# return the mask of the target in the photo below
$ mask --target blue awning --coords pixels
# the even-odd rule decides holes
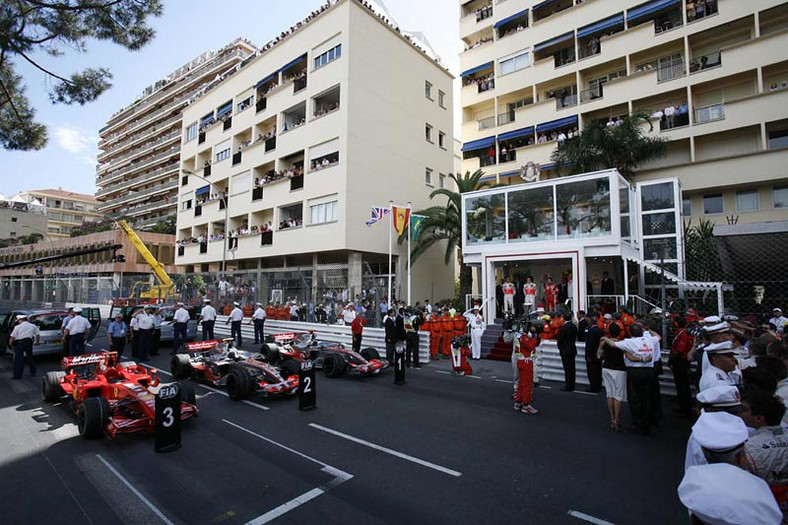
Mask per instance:
[[[207,185],[202,187],[195,190],[195,196],[199,196],[210,192],[210,185]]]
[[[516,130],[501,134],[497,137],[499,142],[505,140],[511,139],[523,136],[533,136],[534,132],[533,126],[529,127]]]
[[[280,71],[284,71],[296,64],[302,60],[303,60],[306,55],[307,54],[304,54],[289,62],[278,70]]]
[[[217,113],[217,118],[220,118],[232,110],[232,100],[226,103],[218,108]]]
[[[463,152],[467,151],[471,151],[481,149],[485,149],[492,146],[495,142],[495,136],[494,136],[469,142],[463,144],[462,149]]]
[[[545,7],[557,1],[558,0],[546,0],[544,1],[539,3],[533,6],[532,9],[535,10]]]
[[[624,24],[624,17],[623,12],[614,16],[579,29],[577,32],[577,37],[581,38],[615,26]]]
[[[536,132],[540,133],[560,128],[571,125],[577,125],[578,118],[575,114],[575,116],[566,117],[561,119],[537,125],[536,128]]]
[[[627,22],[641,18],[659,11],[667,7],[669,7],[675,4],[681,3],[681,0],[655,0],[653,1],[627,11]]]
[[[254,86],[255,89],[262,85],[274,78],[278,73],[278,71],[276,72],[271,74],[257,82]]]
[[[511,171],[500,173],[499,176],[501,178],[513,176],[517,176],[521,175],[519,170],[513,170],[515,171]]]
[[[495,23],[493,27],[497,29],[497,28],[523,16],[527,16],[528,12],[528,9],[522,11],[510,16]]]
[[[212,120],[213,120],[214,116],[213,112],[210,113],[201,118],[200,123],[202,125]]]
[[[494,180],[498,177],[494,174],[492,175],[488,175],[480,178],[478,182],[482,182],[490,180]]]
[[[551,170],[556,168],[556,165],[553,163],[548,163],[550,164],[541,165],[540,168],[541,171],[546,171]]]
[[[476,67],[465,71],[460,76],[464,78],[465,77],[486,69],[491,67],[493,66],[493,62],[492,61]]]
[[[574,35],[574,32],[570,32],[565,34],[547,41],[540,43],[535,46],[533,51],[536,52],[573,39]]]

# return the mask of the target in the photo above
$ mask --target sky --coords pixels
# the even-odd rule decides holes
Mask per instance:
[[[52,71],[67,76],[86,67],[108,67],[113,74],[112,87],[95,101],[83,106],[53,105],[47,97],[50,85],[44,74],[22,62],[16,61],[17,71],[23,76],[29,98],[37,111],[37,119],[48,127],[49,143],[40,151],[12,152],[0,149],[0,193],[9,197],[23,190],[55,188],[94,195],[98,132],[112,114],[134,101],[145,88],[207,50],[219,48],[238,37],[245,37],[260,47],[325,2],[318,0],[164,0],[164,11],[161,17],[150,20],[157,33],[154,40],[136,53],[106,42],[90,41],[84,54],[67,49],[63,56],[55,58],[40,54],[34,57]],[[457,0],[382,0],[392,17],[403,30],[424,33],[444,64],[455,77],[459,74],[459,52],[463,49],[459,37],[459,9]],[[455,108],[459,111],[459,82],[455,82]]]

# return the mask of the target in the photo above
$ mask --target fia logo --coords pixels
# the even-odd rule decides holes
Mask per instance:
[[[173,384],[162,386],[159,391],[159,397],[164,400],[167,399],[171,399],[175,397],[178,393],[178,386],[175,382]]]
[[[307,359],[301,362],[300,367],[301,370],[307,372],[312,370],[314,365],[313,366],[313,361]]]

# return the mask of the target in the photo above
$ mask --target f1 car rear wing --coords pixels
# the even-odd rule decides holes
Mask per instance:
[[[61,367],[65,370],[74,368],[80,366],[105,364],[103,365],[110,366],[117,361],[117,352],[102,352],[98,353],[64,357],[61,361]]]
[[[198,352],[211,349],[221,344],[225,343],[229,343],[233,341],[233,338],[223,338],[225,339],[203,341],[188,343],[186,345],[187,351],[190,353],[194,352]]]

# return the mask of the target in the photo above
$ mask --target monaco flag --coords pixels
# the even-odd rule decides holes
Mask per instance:
[[[409,207],[404,207],[392,206],[393,220],[393,224],[394,228],[398,235],[402,235],[405,230],[408,226],[410,221],[410,211],[411,211]]]

